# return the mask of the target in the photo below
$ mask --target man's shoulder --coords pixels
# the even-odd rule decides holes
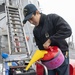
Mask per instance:
[[[51,14],[47,14],[47,16],[52,17],[58,17],[60,15],[53,13],[49,13]]]
[[[54,19],[59,19],[61,16],[57,14],[53,13],[49,14],[47,14],[47,18],[49,19],[56,20]]]

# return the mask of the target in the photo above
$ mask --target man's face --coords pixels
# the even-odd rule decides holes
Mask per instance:
[[[40,16],[40,14],[36,13],[35,15],[33,14],[32,16],[28,21],[32,24],[36,26],[40,25],[39,24]]]

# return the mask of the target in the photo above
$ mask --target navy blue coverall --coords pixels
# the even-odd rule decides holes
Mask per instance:
[[[41,13],[41,16],[39,25],[34,28],[33,32],[35,39],[37,45],[40,50],[43,50],[44,49],[43,45],[47,40],[48,39],[52,40],[51,41],[50,47],[51,46],[58,46],[64,55],[65,56],[67,51],[69,53],[68,45],[65,39],[71,36],[72,32],[71,28],[67,22],[60,16],[56,14],[52,14],[46,15]],[[69,75],[69,57],[67,54],[67,57],[65,57],[65,61],[64,62],[61,66],[56,69],[52,70],[48,70],[49,75],[56,75],[57,72],[58,74],[59,75]]]

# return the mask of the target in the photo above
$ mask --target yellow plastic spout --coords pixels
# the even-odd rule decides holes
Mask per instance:
[[[44,55],[48,53],[47,51],[43,50],[36,50],[36,51],[32,57],[32,58],[29,63],[25,69],[26,70],[28,70],[33,63],[40,59],[44,57]]]

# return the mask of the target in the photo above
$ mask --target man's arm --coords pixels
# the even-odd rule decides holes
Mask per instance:
[[[65,39],[71,36],[72,32],[70,25],[61,17],[55,14],[53,16],[52,14],[52,19],[54,27],[55,27],[56,33],[52,36],[50,36],[50,40],[53,41],[54,40],[58,40]]]

